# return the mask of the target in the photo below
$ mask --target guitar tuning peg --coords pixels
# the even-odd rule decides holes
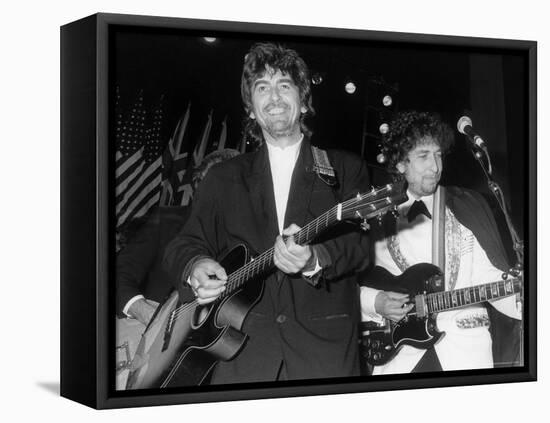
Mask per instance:
[[[508,273],[506,272],[504,272],[501,277],[503,280],[507,280],[508,276]]]
[[[520,272],[520,270],[514,267],[512,268],[507,272],[510,274],[514,277],[515,277],[519,276]]]
[[[523,269],[523,265],[521,263],[517,263],[514,267],[516,269],[521,272]]]
[[[374,186],[371,185],[371,190],[370,188],[371,193],[374,193],[376,191]]]
[[[361,229],[364,231],[368,231],[370,228],[370,226],[368,222],[367,223],[367,219],[363,219],[363,220],[360,225]]]

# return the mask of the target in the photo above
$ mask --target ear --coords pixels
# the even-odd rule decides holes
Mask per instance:
[[[301,108],[301,113],[304,114],[307,112],[307,107],[303,106]]]
[[[251,111],[249,115],[249,116],[251,119],[255,119],[255,115],[253,111]]]
[[[400,172],[398,173],[404,174],[406,170],[406,169],[405,165],[403,161],[396,163],[396,169]]]

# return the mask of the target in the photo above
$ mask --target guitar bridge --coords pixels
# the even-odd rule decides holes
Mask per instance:
[[[175,318],[175,314],[173,310],[170,314],[170,317],[166,325],[166,327],[164,333],[163,343],[161,351],[165,351],[168,347],[170,342],[174,322]]]

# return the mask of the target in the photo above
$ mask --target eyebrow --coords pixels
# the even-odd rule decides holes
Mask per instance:
[[[430,152],[437,153],[441,153],[441,149],[434,150],[426,149],[422,149],[417,151],[413,153],[415,154],[419,154],[432,153]]]
[[[292,85],[296,85],[295,84],[292,78],[284,76],[277,80],[277,83],[291,83]],[[266,83],[267,85],[268,81],[266,78],[262,77],[257,79],[256,79],[253,84],[253,88],[254,88],[258,85]]]

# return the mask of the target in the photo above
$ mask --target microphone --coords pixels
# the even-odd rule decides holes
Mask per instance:
[[[485,148],[485,143],[483,139],[479,135],[475,133],[472,127],[472,120],[467,116],[462,116],[457,123],[457,128],[459,132],[467,136],[472,142],[476,146],[480,148]]]

